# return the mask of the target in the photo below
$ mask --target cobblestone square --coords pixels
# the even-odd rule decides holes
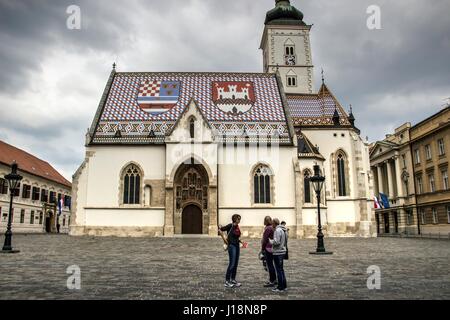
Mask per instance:
[[[243,283],[241,288],[228,289],[223,286],[228,257],[222,246],[221,238],[111,238],[71,237],[64,235],[13,235],[13,246],[22,251],[18,254],[0,254],[0,299],[206,299],[210,300],[257,299],[450,299],[450,242],[446,240],[380,238],[376,239],[336,238],[325,239],[326,249],[335,252],[330,256],[311,256],[308,252],[315,249],[316,240],[290,240],[289,245],[290,258],[285,265],[289,289],[287,293],[275,294],[263,286],[267,276],[258,258],[259,241],[255,239],[248,240],[249,247],[241,250],[241,257],[238,272],[238,280]],[[68,290],[66,283],[69,276],[65,271],[71,265],[78,265],[81,270],[81,290]],[[381,268],[381,290],[371,290],[367,289],[367,267],[375,265]]]

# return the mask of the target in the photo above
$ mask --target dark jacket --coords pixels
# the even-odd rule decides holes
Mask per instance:
[[[225,226],[220,229],[222,231],[226,231],[227,235],[228,244],[239,245],[240,234],[240,230],[238,226],[236,227],[231,223]]]
[[[270,253],[272,253],[272,245],[269,241],[269,239],[273,239],[274,231],[272,226],[270,225],[269,225],[265,227],[262,240],[261,242],[262,248],[262,252],[266,251]]]

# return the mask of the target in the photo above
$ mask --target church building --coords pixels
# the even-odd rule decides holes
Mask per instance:
[[[264,217],[268,215],[286,221],[292,238],[316,237],[317,232],[317,200],[308,178],[313,175],[313,166],[317,164],[326,178],[321,199],[321,216],[325,236],[358,236],[367,237],[375,235],[372,189],[368,144],[362,140],[352,112],[347,114],[323,80],[319,91],[314,88],[314,69],[310,44],[310,26],[303,21],[303,14],[286,0],[276,0],[275,8],[267,12],[261,44],[264,64],[263,73],[135,72],[118,72],[113,68],[91,126],[86,136],[86,157],[73,177],[72,215],[70,233],[74,235],[118,236],[172,236],[189,234],[217,236],[217,224],[228,224],[235,213],[242,215],[241,228],[245,237],[261,237]]]

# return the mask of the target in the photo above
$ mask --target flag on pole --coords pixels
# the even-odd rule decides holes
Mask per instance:
[[[374,197],[374,208],[376,209],[380,209],[381,207],[380,203],[377,197],[375,195]]]
[[[63,200],[64,202],[62,195],[58,202],[58,215],[61,215],[62,213],[62,211],[64,203]]]
[[[390,208],[389,200],[387,195],[383,193],[380,193],[380,196],[382,204],[385,209]]]

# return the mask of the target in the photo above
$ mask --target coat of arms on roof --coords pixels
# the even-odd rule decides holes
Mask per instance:
[[[137,101],[140,108],[144,111],[149,113],[153,115],[157,115],[168,111],[177,104],[180,95],[181,83],[177,81],[160,81],[146,80],[141,83],[139,87]]]
[[[213,82],[212,87],[213,85],[212,99],[216,106],[222,111],[228,114],[235,115],[239,115],[245,113],[250,110],[253,106],[255,102],[255,96],[254,87],[252,82],[234,82]]]

